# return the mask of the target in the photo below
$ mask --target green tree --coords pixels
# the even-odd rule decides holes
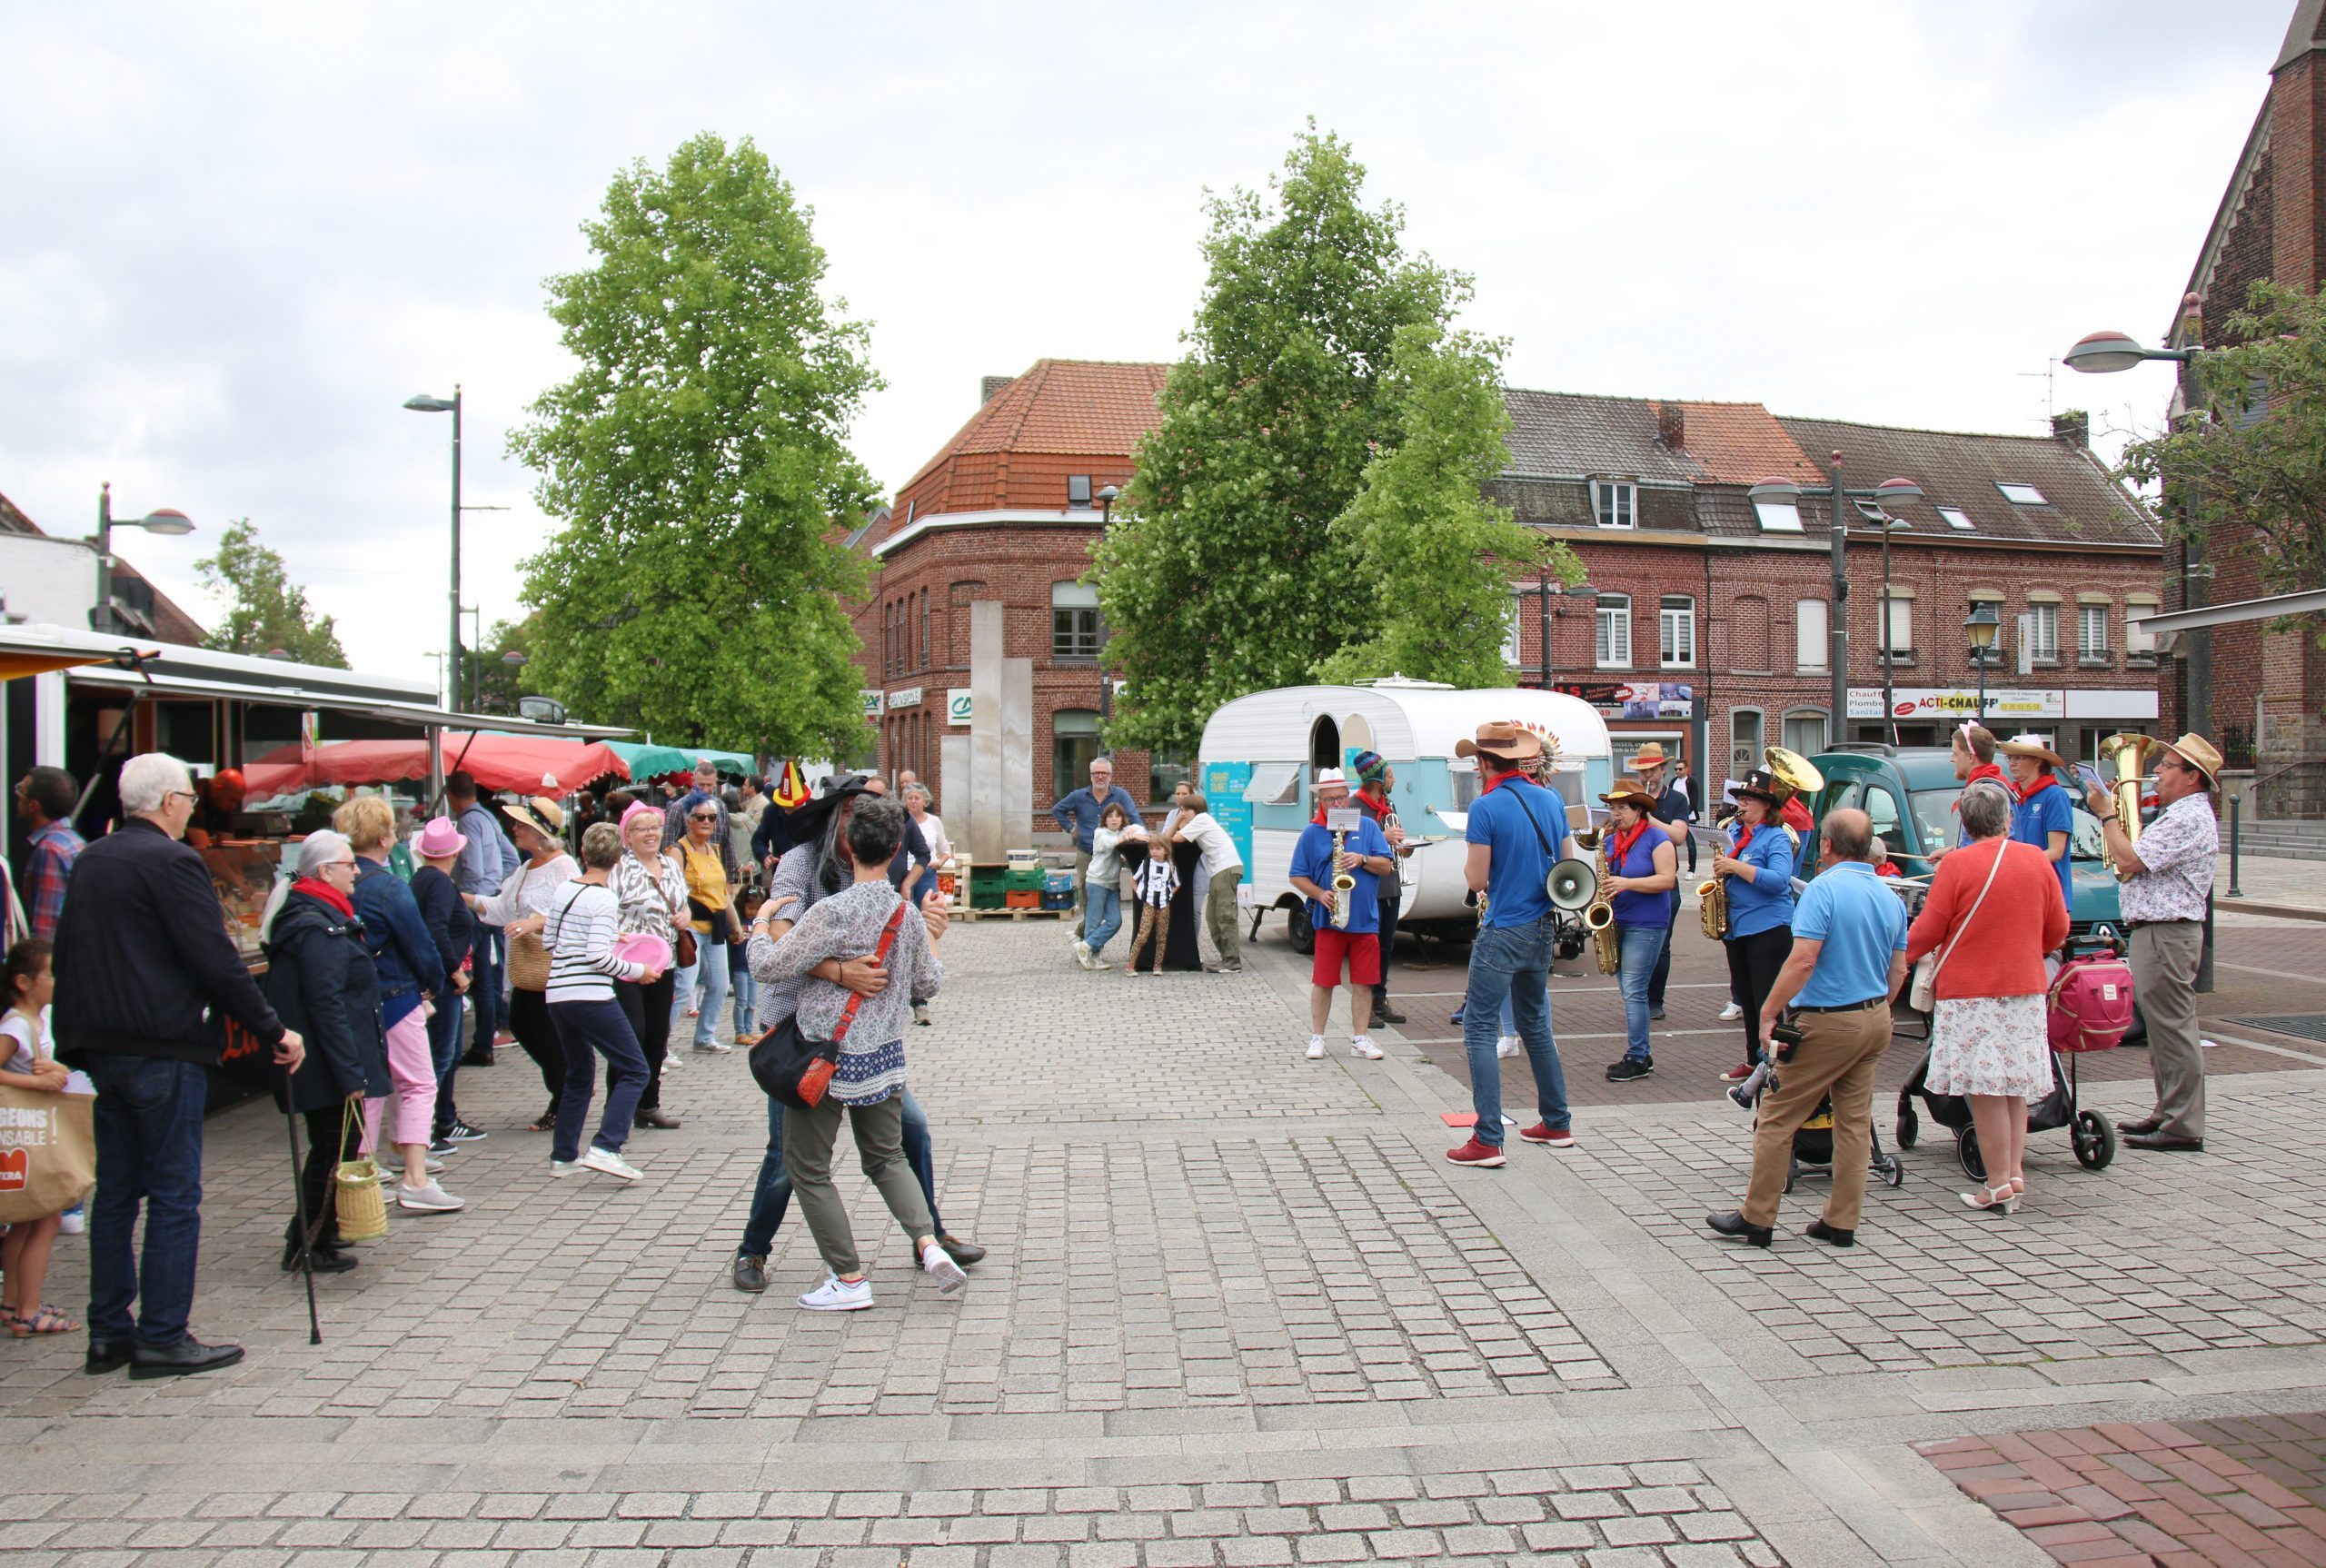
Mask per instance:
[[[2315,294],[2261,280],[2254,284],[2246,307],[2224,323],[2228,346],[2205,352],[2190,366],[2199,404],[2170,430],[2126,447],[2122,471],[2135,483],[2160,486],[2172,503],[2165,509],[2169,526],[2184,537],[2205,541],[2213,561],[2241,558],[2253,564],[2265,592],[2312,590],[2326,582],[2326,302]]]
[[[612,180],[600,214],[582,227],[594,258],[589,269],[550,280],[550,312],[580,369],[532,404],[532,421],[512,435],[511,451],[539,471],[538,500],[563,526],[525,565],[524,600],[536,609],[523,683],[590,719],[800,755],[849,755],[865,738],[847,605],[863,594],[866,576],[833,525],[869,511],[875,486],[845,443],[850,422],[880,381],[867,361],[869,329],[822,293],[827,257],[811,237],[810,211],[749,139],[731,146],[706,133],[681,145],[660,172],[637,163]]]
[[[227,605],[224,616],[204,640],[205,648],[259,657],[279,649],[303,663],[347,669],[348,660],[335,634],[334,617],[314,618],[305,589],[289,581],[283,555],[259,542],[258,531],[245,517],[227,524],[215,551],[194,563],[202,587]]]
[[[1334,523],[1333,532],[1354,560],[1360,580],[1380,585],[1371,632],[1318,662],[1314,679],[1337,683],[1397,673],[1467,688],[1500,686],[1509,679],[1503,649],[1513,608],[1511,576],[1519,567],[1548,564],[1565,585],[1583,581],[1582,564],[1566,549],[1514,522],[1509,510],[1487,498],[1483,487],[1506,466],[1509,418],[1501,393],[1498,342],[1417,324],[1399,330],[1389,382],[1398,417],[1393,443],[1378,450],[1367,465],[1358,491]]]
[[[1128,698],[1109,735],[1116,743],[1192,750],[1211,710],[1244,692],[1358,670],[1388,674],[1379,661],[1411,649],[1423,670],[1471,670],[1475,662],[1451,644],[1501,634],[1510,602],[1506,577],[1470,566],[1446,580],[1402,550],[1424,519],[1465,520],[1532,563],[1523,533],[1487,530],[1468,470],[1502,466],[1501,436],[1452,383],[1465,374],[1492,396],[1496,354],[1487,344],[1446,339],[1448,320],[1470,294],[1470,279],[1403,250],[1401,209],[1363,204],[1364,171],[1343,141],[1310,124],[1264,193],[1240,189],[1208,198],[1208,277],[1194,323],[1159,400],[1160,425],[1140,443],[1135,473],[1110,529],[1094,548],[1095,574]],[[1477,621],[1427,660],[1407,616],[1431,610],[1447,625]],[[1435,442],[1436,456],[1384,467],[1411,426]],[[1398,348],[1407,330],[1418,332],[1401,372]],[[1367,489],[1377,491],[1359,515],[1344,516]]]
[[[472,651],[479,693],[477,712],[514,714],[519,698],[534,691],[537,684],[531,671],[532,636],[536,617],[530,616],[520,621],[496,620],[485,637],[485,648],[480,652]],[[505,657],[512,652],[523,656],[523,662],[512,666]]]

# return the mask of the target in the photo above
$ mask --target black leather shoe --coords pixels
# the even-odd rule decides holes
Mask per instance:
[[[1665,1017],[1665,1008],[1661,1005],[1652,1005],[1650,1011],[1651,1020],[1663,1020]]]
[[[347,1272],[358,1266],[358,1260],[352,1255],[336,1247],[327,1248],[317,1246],[310,1254],[310,1265],[315,1275],[333,1275]],[[281,1261],[282,1270],[286,1273],[297,1272],[299,1255],[295,1246],[286,1246]]]
[[[1384,1000],[1377,1003],[1374,1013],[1377,1021],[1392,1025],[1403,1025],[1408,1021],[1406,1016]]]
[[[732,1262],[732,1282],[737,1289],[754,1294],[765,1291],[768,1285],[764,1257],[740,1254]]]
[[[634,1116],[635,1124],[638,1127],[673,1130],[681,1127],[681,1120],[671,1116],[658,1107],[649,1107],[639,1110]]]
[[[1803,1233],[1805,1237],[1826,1243],[1837,1248],[1852,1247],[1854,1244],[1854,1230],[1831,1226],[1821,1217],[1811,1222]]]
[[[244,1347],[234,1345],[205,1345],[190,1335],[171,1345],[158,1347],[137,1345],[132,1350],[129,1376],[135,1381],[209,1372],[234,1365],[244,1357]]]
[[[939,1236],[939,1245],[956,1264],[965,1268],[975,1265],[988,1255],[988,1249],[979,1245],[959,1238],[949,1234]]]
[[[2122,1141],[2128,1146],[2154,1151],[2201,1151],[2204,1148],[2203,1139],[2156,1132],[2128,1135]]]
[[[129,1365],[133,1353],[133,1341],[99,1341],[92,1339],[88,1344],[84,1362],[84,1374],[92,1375],[101,1375]]]
[[[491,1049],[471,1049],[461,1059],[460,1065],[471,1067],[490,1067],[495,1065],[495,1055]]]
[[[1706,1223],[1715,1233],[1726,1237],[1741,1239],[1754,1246],[1768,1248],[1773,1245],[1773,1227],[1754,1226],[1744,1219],[1740,1210],[1707,1216]]]
[[[2114,1123],[2115,1129],[2121,1134],[2131,1136],[2143,1136],[2154,1134],[2163,1126],[2159,1118],[2146,1117],[2134,1120],[2119,1120]]]

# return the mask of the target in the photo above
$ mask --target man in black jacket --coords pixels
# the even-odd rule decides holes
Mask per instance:
[[[201,856],[180,843],[198,801],[184,763],[164,753],[132,757],[120,772],[123,824],[81,853],[55,939],[55,1030],[61,1054],[84,1065],[99,1090],[94,1112],[98,1186],[90,1205],[91,1289],[85,1371],[98,1374],[126,1364],[136,1379],[223,1368],[243,1358],[238,1345],[204,1345],[188,1332],[199,1239],[205,1069],[222,1062],[230,1018],[289,1072],[304,1057],[302,1037],[281,1024],[224,931],[220,903]],[[142,1201],[147,1222],[141,1266],[132,1245]]]

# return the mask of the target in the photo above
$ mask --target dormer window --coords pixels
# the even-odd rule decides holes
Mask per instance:
[[[2008,481],[1996,481],[1996,487],[2005,500],[2016,506],[2045,506],[2050,504],[2039,489],[2032,483]]]
[[[1950,528],[1959,531],[1973,531],[1975,525],[1967,513],[1960,508],[1941,506],[1936,509]]]
[[[1594,503],[1597,525],[1604,529],[1631,529],[1636,527],[1636,484],[1627,481],[1602,480],[1593,481]]]
[[[1092,505],[1092,486],[1090,475],[1075,475],[1069,478],[1069,494],[1068,502],[1069,510],[1088,510]]]

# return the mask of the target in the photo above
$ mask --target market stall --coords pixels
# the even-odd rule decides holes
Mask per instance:
[[[441,743],[441,756],[433,756],[426,740],[333,740],[310,746],[294,743],[266,753],[243,769],[250,797],[260,799],[322,787],[426,780],[438,759],[446,772],[467,771],[483,790],[560,796],[608,775],[626,780],[635,776],[619,744],[485,731],[455,735]]]

